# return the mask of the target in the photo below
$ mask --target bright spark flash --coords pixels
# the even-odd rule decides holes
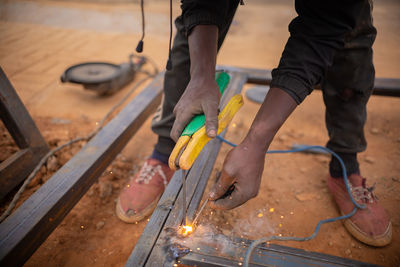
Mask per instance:
[[[193,232],[193,227],[190,225],[183,225],[181,230],[181,234],[184,236],[188,236],[189,234]]]

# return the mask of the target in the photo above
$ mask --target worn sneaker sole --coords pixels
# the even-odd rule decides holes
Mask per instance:
[[[357,225],[353,223],[350,219],[346,219],[343,223],[348,232],[354,237],[358,240],[368,245],[374,246],[377,247],[382,247],[387,245],[391,242],[392,238],[392,225],[390,221],[389,224],[385,232],[381,235],[374,238],[371,237],[360,229]],[[342,215],[344,215],[342,211]]]
[[[144,209],[139,213],[132,216],[127,216],[123,210],[120,203],[120,199],[118,197],[116,208],[116,213],[118,218],[127,223],[133,223],[138,222],[142,220],[153,212],[156,207],[159,200],[161,196],[159,196]]]

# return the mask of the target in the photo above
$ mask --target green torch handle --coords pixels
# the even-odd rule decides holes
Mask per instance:
[[[188,125],[185,128],[181,135],[182,136],[191,136],[202,127],[205,125],[205,115],[203,114],[197,114],[199,115],[195,115]],[[215,77],[216,81],[220,89],[221,97],[230,81],[230,77],[227,73],[223,72],[216,72]]]

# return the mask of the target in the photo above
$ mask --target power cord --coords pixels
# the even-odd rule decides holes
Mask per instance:
[[[299,241],[301,242],[310,240],[316,237],[319,231],[322,224],[333,222],[340,220],[347,219],[351,217],[356,213],[357,209],[364,209],[366,205],[361,205],[356,202],[352,196],[349,184],[345,165],[343,161],[338,154],[328,148],[321,146],[308,146],[306,145],[302,147],[294,149],[286,150],[271,150],[267,151],[267,154],[272,154],[293,153],[305,151],[315,149],[319,149],[327,152],[335,157],[339,162],[341,166],[345,185],[350,198],[352,202],[355,206],[353,210],[349,213],[345,215],[337,217],[327,219],[319,221],[312,235],[307,237],[293,237],[271,236],[263,238],[258,239],[253,241],[247,250],[244,262],[244,266],[247,267],[249,264],[250,258],[253,251],[258,245],[274,240],[283,241]],[[233,147],[238,146],[219,135],[218,135],[217,139]]]

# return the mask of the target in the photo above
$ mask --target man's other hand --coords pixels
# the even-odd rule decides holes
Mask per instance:
[[[219,88],[213,76],[212,78],[193,78],[189,83],[184,93],[177,104],[174,109],[174,114],[176,118],[171,131],[171,138],[176,142],[184,129],[193,117],[194,115],[204,113],[205,115],[205,122],[206,132],[209,137],[212,138],[216,137],[218,126],[218,108],[221,96]]]
[[[247,145],[243,143],[230,151],[226,157],[224,162],[223,169],[218,181],[214,186],[210,193],[211,207],[218,209],[232,209],[239,206],[248,201],[248,200],[257,196],[259,189],[263,172],[265,159],[265,152],[252,145]]]

